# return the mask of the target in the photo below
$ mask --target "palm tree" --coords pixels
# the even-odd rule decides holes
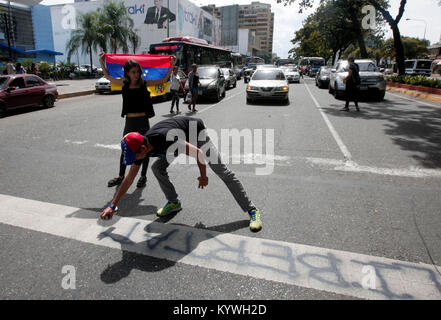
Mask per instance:
[[[124,53],[127,53],[129,50],[128,43],[131,42],[130,36],[133,32],[134,23],[127,12],[123,2],[119,2],[107,1],[104,6],[104,7],[100,9],[101,19],[101,25],[111,26],[112,30],[106,35],[108,35],[111,52],[116,53],[118,48],[121,48]],[[139,47],[139,40],[137,40],[137,44]]]
[[[134,30],[129,30],[128,39],[129,37],[129,43],[130,43],[133,50],[133,54],[136,54],[136,51],[139,46],[140,42],[140,38],[136,32],[138,30],[132,31]]]
[[[91,74],[92,68],[92,49],[97,47],[97,42],[99,30],[99,14],[95,11],[77,15],[77,29],[73,30],[71,37],[68,41],[66,46],[67,54],[67,59],[69,63],[73,53],[77,52],[81,49],[82,53],[88,53],[90,56],[90,67],[89,74]]]

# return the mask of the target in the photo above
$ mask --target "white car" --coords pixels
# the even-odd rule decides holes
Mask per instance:
[[[257,69],[254,73],[248,85],[246,90],[247,102],[249,103],[256,100],[265,99],[284,100],[288,105],[289,101],[289,85],[286,79],[285,75],[281,69],[277,68],[265,68],[263,69]]]
[[[292,67],[290,68],[285,68],[284,71],[285,76],[288,82],[294,82],[299,83],[300,81],[300,75],[298,71],[294,68]]]
[[[355,62],[359,67],[360,84],[359,87],[359,95],[375,98],[375,100],[380,101],[384,99],[386,88],[386,81],[383,74],[379,70],[373,60],[367,59],[356,59]],[[335,99],[343,98],[345,95],[346,86],[343,80],[347,77],[349,68],[347,60],[339,60],[334,68],[331,70],[329,84],[329,93],[334,95]]]
[[[105,92],[110,92],[111,90],[111,82],[107,79],[104,77],[103,77],[96,81],[95,86],[96,92],[100,93]]]

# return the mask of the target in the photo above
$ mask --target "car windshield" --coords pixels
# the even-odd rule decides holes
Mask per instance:
[[[415,61],[405,61],[405,68],[413,68],[414,66]]]
[[[321,74],[326,75],[330,74],[330,69],[328,68],[324,68],[321,70]]]
[[[0,89],[3,89],[6,85],[8,83],[9,77],[1,77],[0,80]]]
[[[199,77],[202,79],[213,79],[217,78],[218,72],[219,71],[215,68],[200,68],[196,71],[199,73]]]
[[[276,70],[257,70],[254,74],[252,80],[285,80],[285,77],[282,71]]]
[[[416,68],[421,69],[430,69],[431,67],[431,61],[417,61],[417,63]]]
[[[295,72],[298,71],[294,68],[288,68],[284,71],[287,72]]]
[[[377,69],[376,65],[372,62],[355,62],[357,63],[359,67],[359,71],[370,71],[374,72],[378,70]]]

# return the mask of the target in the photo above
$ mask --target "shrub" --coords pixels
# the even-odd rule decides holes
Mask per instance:
[[[413,85],[417,85],[427,87],[437,88],[441,88],[441,81],[436,79],[429,79],[426,77],[421,75],[419,76],[408,76],[410,75],[404,76],[393,75],[391,76],[386,77],[387,81],[401,83]]]

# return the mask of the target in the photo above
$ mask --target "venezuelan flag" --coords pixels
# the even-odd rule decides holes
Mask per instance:
[[[167,73],[171,66],[171,55],[146,55],[138,54],[140,55],[118,54],[105,54],[105,60],[107,69],[110,75],[116,78],[124,78],[124,64],[129,60],[135,60],[140,66],[142,70],[142,77],[146,80],[154,80],[163,78]],[[147,87],[150,92],[152,97],[162,95],[166,93],[170,84],[168,81],[160,85]],[[111,86],[111,90],[121,90],[122,88],[112,83]]]

